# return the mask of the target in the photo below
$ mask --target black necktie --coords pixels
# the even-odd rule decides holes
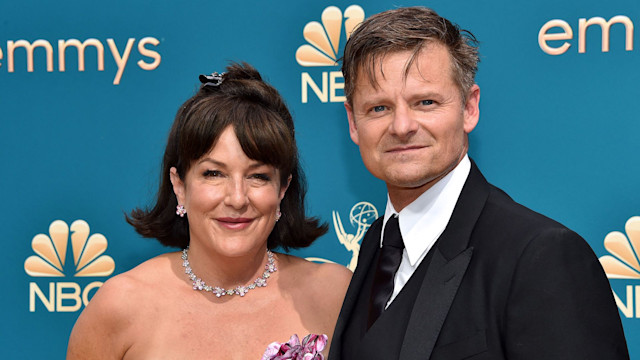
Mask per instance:
[[[369,304],[368,329],[373,324],[383,311],[393,292],[394,284],[394,277],[399,267],[402,257],[404,245],[400,231],[397,215],[393,215],[387,222],[384,232],[383,243],[377,265]]]

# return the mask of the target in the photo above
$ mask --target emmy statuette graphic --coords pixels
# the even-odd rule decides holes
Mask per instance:
[[[351,225],[357,229],[355,234],[345,232],[339,213],[336,211],[332,211],[334,228],[339,241],[348,251],[352,252],[352,257],[348,265],[346,265],[349,270],[354,271],[356,267],[360,248],[360,242],[371,225],[378,217],[377,209],[369,202],[363,201],[355,204],[350,211],[349,218]],[[306,260],[317,262],[334,262],[323,258],[313,257],[307,257]]]

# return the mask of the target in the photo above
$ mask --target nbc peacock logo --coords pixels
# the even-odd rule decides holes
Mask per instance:
[[[605,255],[599,258],[600,262],[604,269],[609,279],[633,280],[640,280],[640,216],[633,216],[625,223],[625,229],[626,235],[619,231],[612,231],[605,236],[604,243],[604,247],[612,255]],[[640,285],[635,285],[626,284],[625,288],[626,290],[626,301],[622,300],[615,291],[613,292],[615,300],[622,314],[628,318],[640,318]]]
[[[343,13],[337,6],[330,6],[324,9],[321,15],[321,22],[315,21],[308,22],[303,29],[303,36],[307,43],[300,46],[296,52],[296,61],[303,67],[316,67],[337,66],[341,51],[340,47],[343,36],[346,42],[355,28],[364,20],[365,14],[363,8],[358,5],[351,5],[345,9]],[[344,89],[344,83],[338,80],[343,78],[341,71],[321,71],[321,80],[315,81],[308,72],[302,72],[301,78],[302,88],[301,99],[303,104],[308,102],[308,89],[310,88],[319,100],[324,103],[331,102],[342,102],[346,100],[344,96],[337,94]]]
[[[344,14],[337,6],[330,6],[324,9],[321,16],[322,24],[316,21],[312,21],[306,24],[303,30],[303,36],[308,43],[299,47],[296,53],[296,59],[299,64],[306,67],[315,66],[336,66],[339,56],[339,49],[343,26],[344,23],[345,36],[347,40],[357,25],[359,25],[364,19],[364,10],[359,5],[352,5],[345,9]]]
[[[63,220],[54,220],[49,227],[49,234],[38,234],[32,239],[31,246],[35,254],[26,259],[24,265],[25,272],[32,277],[41,278],[60,278],[72,273],[73,277],[105,277],[111,275],[115,269],[115,261],[109,256],[104,254],[108,244],[105,236],[97,233],[90,236],[90,228],[87,222],[83,220],[76,220],[69,226]],[[95,289],[99,288],[103,283],[99,281],[91,282],[83,288],[76,282],[62,281],[48,282],[48,294],[33,280],[29,285],[29,312],[36,312],[36,297],[49,312],[71,312],[79,310],[82,304],[87,305],[89,301],[89,294]],[[73,262],[66,256],[70,239],[73,256]]]

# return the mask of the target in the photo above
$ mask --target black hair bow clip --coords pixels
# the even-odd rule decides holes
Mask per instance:
[[[223,81],[223,77],[226,73],[221,73],[215,72],[210,75],[199,75],[199,79],[202,84],[206,87],[212,87],[217,88]]]

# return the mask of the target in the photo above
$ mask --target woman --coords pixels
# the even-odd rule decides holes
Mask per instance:
[[[247,64],[231,64],[226,73],[200,77],[203,84],[198,92],[181,107],[170,132],[164,156],[162,178],[156,204],[151,210],[134,210],[127,219],[142,236],[156,238],[164,245],[178,247],[185,250],[161,255],[107,281],[96,294],[78,319],[70,338],[67,359],[260,359],[270,342],[286,342],[291,335],[324,334],[331,336],[351,274],[346,268],[335,264],[316,264],[290,255],[270,252],[277,247],[288,249],[308,246],[327,230],[316,219],[305,218],[304,203],[305,189],[303,175],[299,165],[292,118],[279,93],[262,80],[260,74]]]

